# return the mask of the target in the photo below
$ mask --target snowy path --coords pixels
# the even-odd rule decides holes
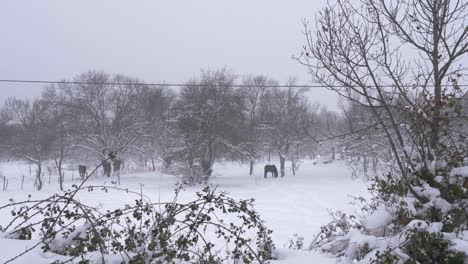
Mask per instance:
[[[270,178],[264,179],[261,170],[263,163],[257,166],[254,176],[248,176],[248,170],[247,165],[228,163],[215,165],[215,177],[211,183],[218,185],[218,189],[227,192],[234,198],[256,198],[256,207],[268,227],[273,229],[273,239],[279,251],[280,259],[271,263],[287,263],[291,264],[314,263],[335,263],[335,261],[315,252],[301,252],[284,249],[288,244],[289,238],[296,234],[304,237],[306,247],[322,225],[329,221],[328,209],[337,210],[351,211],[349,195],[366,195],[366,185],[360,181],[352,181],[346,167],[338,162],[330,164],[319,164],[315,165],[310,161],[306,161],[301,166],[297,176],[288,175],[283,178]],[[144,193],[154,201],[170,201],[173,197],[173,191],[176,181],[174,177],[155,172],[128,175],[122,176],[122,186],[138,191],[142,188]],[[100,192],[82,193],[79,199],[88,204],[101,204],[107,208],[119,207],[126,203],[133,203],[134,197],[123,197],[112,192],[104,195]],[[29,192],[35,197],[44,197],[57,191],[57,186],[53,185],[48,186],[40,193],[31,190],[22,192],[14,189],[14,185],[10,185],[9,191],[0,193],[0,204],[7,204],[9,197],[18,200],[24,199]],[[181,194],[180,199],[185,200],[191,199],[196,191],[202,187],[189,187]],[[0,264],[15,252],[14,247],[18,250],[25,249],[11,246],[11,250],[5,251],[0,247]],[[18,169],[12,168],[6,169],[4,163],[0,167],[4,174],[8,172],[12,173]],[[105,178],[96,178],[89,183],[102,184]],[[1,217],[0,225],[5,223],[7,217]]]

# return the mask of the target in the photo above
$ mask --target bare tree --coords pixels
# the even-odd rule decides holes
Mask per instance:
[[[263,96],[261,113],[265,116],[265,123],[267,127],[267,135],[269,142],[270,149],[271,149],[277,152],[279,156],[281,177],[285,177],[285,162],[292,149],[296,146],[301,144],[305,139],[305,135],[303,129],[303,121],[308,112],[307,102],[303,94],[306,89],[296,89],[292,87],[284,89],[278,89],[280,88],[271,89]]]
[[[432,255],[435,247],[423,248],[432,242],[424,240],[415,244],[413,239],[427,235],[427,230],[416,228],[412,234],[407,233],[413,221],[423,221],[429,225],[438,221],[443,222],[442,232],[453,232],[454,235],[467,227],[467,200],[462,185],[456,182],[455,167],[463,166],[462,162],[467,153],[465,132],[456,129],[461,117],[460,103],[464,93],[458,82],[467,70],[455,64],[468,52],[466,17],[468,4],[465,0],[363,0],[356,6],[356,1],[338,0],[329,4],[318,16],[315,32],[305,23],[306,44],[298,60],[308,67],[315,81],[321,83],[350,102],[344,113],[349,124],[347,134],[352,138],[350,149],[371,150],[374,143],[382,143],[376,147],[382,152],[391,150],[392,168],[398,168],[386,174],[385,179],[375,179],[370,189],[373,198],[368,200],[361,198],[363,212],[374,214],[379,207],[392,212],[390,224],[384,226],[383,233],[356,221],[356,217],[340,213],[333,216],[334,222],[322,228],[321,239],[327,240],[322,248],[331,253],[342,256],[358,256],[357,249],[363,246],[348,239],[353,236],[348,230],[357,230],[366,235],[375,235],[387,241],[399,239],[398,245],[388,244],[377,250],[385,253],[379,256],[375,247],[370,249],[356,260],[362,261],[375,258],[377,262],[447,262],[431,255],[425,260],[420,259],[420,253]],[[442,235],[436,239],[442,244],[451,243]],[[442,200],[445,205],[439,206],[435,200]],[[403,222],[400,212],[406,212]],[[413,243],[414,252],[407,246]],[[450,252],[439,254],[447,257]],[[418,208],[415,213],[411,208]],[[449,229],[444,229],[453,223]],[[443,219],[450,219],[450,223]]]
[[[194,80],[190,82],[191,85],[183,88],[174,109],[175,113],[175,121],[183,139],[185,145],[182,152],[188,162],[190,168],[194,168],[194,163],[198,162],[202,169],[202,173],[204,177],[209,177],[212,172],[212,167],[215,161],[216,154],[224,147],[230,147],[235,145],[232,140],[237,136],[239,121],[242,117],[241,112],[241,98],[232,86],[236,77],[225,69],[221,70],[212,72],[208,71],[202,71],[200,81]]]
[[[5,102],[4,110],[13,128],[14,132],[8,140],[8,145],[12,155],[16,158],[22,160],[35,164],[37,168],[36,169],[35,186],[37,190],[41,190],[43,185],[42,176],[43,162],[49,158],[51,151],[51,145],[54,139],[54,134],[50,127],[51,123],[47,114],[47,105],[43,101],[37,100],[33,101],[16,99],[10,99]]]
[[[149,123],[147,130],[131,151],[141,155],[145,160],[149,160],[152,166],[152,170],[156,171],[156,161],[161,160],[167,168],[170,164],[174,154],[173,149],[176,139],[175,129],[170,120],[170,110],[175,100],[176,96],[173,92],[162,87],[144,87],[139,90],[139,97],[141,98],[139,103],[142,119]]]
[[[463,69],[454,65],[468,51],[467,36],[467,28],[462,20],[466,14],[467,3],[460,1],[439,0],[425,1],[412,0],[408,1],[367,0],[363,1],[363,8],[358,8],[347,0],[338,0],[335,4],[331,4],[321,12],[317,22],[315,36],[305,22],[307,44],[298,60],[307,66],[315,79],[348,100],[367,108],[374,116],[379,126],[385,134],[405,182],[409,171],[415,170],[412,160],[414,153],[408,150],[407,145],[412,145],[426,169],[431,162],[441,156],[440,144],[442,135],[440,128],[443,122],[441,116],[444,106],[444,96],[451,92],[444,88],[444,83],[451,83],[449,77],[460,75]],[[413,52],[414,58],[404,58],[402,52]]]
[[[249,160],[250,165],[249,168],[249,175],[253,174],[255,162],[264,151],[265,147],[265,126],[264,126],[262,113],[260,110],[261,102],[266,90],[266,86],[279,84],[277,82],[261,75],[259,76],[249,76],[245,77],[242,83],[244,87],[239,91],[244,101],[245,113],[245,131],[243,132],[244,140],[243,148]]]
[[[105,158],[108,152],[118,153],[121,156],[128,152],[145,133],[150,123],[145,118],[140,107],[141,99],[145,94],[140,91],[144,88],[138,85],[139,81],[131,78],[120,75],[110,76],[102,72],[91,71],[74,78],[81,84],[63,84],[55,88],[58,99],[67,110],[73,114],[70,123],[75,136],[75,149],[83,151],[88,154],[101,159]]]
[[[48,105],[47,111],[50,121],[51,134],[53,132],[53,141],[51,145],[51,153],[50,158],[54,159],[55,167],[57,168],[60,190],[63,190],[63,176],[64,178],[63,166],[65,159],[69,157],[74,147],[74,138],[71,130],[72,130],[71,120],[73,120],[71,111],[62,105],[62,101],[57,101],[58,98],[55,93],[57,91],[52,87],[46,89],[42,97],[43,102]]]

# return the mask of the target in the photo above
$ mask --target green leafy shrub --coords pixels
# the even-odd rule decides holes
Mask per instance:
[[[449,241],[444,239],[442,233],[430,233],[426,231],[422,231],[414,234],[409,240],[409,241],[405,247],[406,252],[411,258],[404,263],[409,264],[424,263],[441,264],[464,264],[465,253],[461,252],[457,252],[449,249]]]
[[[142,194],[134,193],[138,198],[133,205],[126,205],[114,210],[104,210],[81,203],[75,196],[80,191],[97,191],[107,192],[111,189],[127,194],[132,193],[129,190],[103,186],[74,186],[74,190],[54,195],[43,200],[30,200],[19,202],[13,202],[0,208],[5,210],[10,208],[13,219],[3,230],[12,233],[25,234],[24,230],[32,230],[28,238],[34,235],[41,240],[32,248],[41,247],[44,252],[51,252],[61,257],[69,257],[70,261],[85,263],[105,263],[108,256],[121,256],[123,263],[179,263],[183,261],[191,263],[219,263],[227,260],[245,263],[265,263],[274,258],[274,244],[270,236],[272,231],[265,227],[263,221],[253,207],[254,200],[235,200],[229,197],[223,192],[219,192],[214,188],[207,187],[196,193],[196,199],[187,203],[178,203],[177,198],[181,188],[176,189],[174,201],[167,203],[153,203],[144,198]]]
[[[398,263],[399,259],[398,257],[393,254],[392,249],[388,248],[382,253],[379,251],[378,250],[375,254],[375,259],[373,258],[371,258],[371,264],[394,264]]]

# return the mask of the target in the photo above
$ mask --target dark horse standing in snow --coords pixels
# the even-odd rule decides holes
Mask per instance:
[[[264,168],[264,178],[267,178],[267,173],[270,172],[274,178],[277,178],[278,176],[278,171],[276,166],[274,165],[266,165]]]
[[[110,162],[109,161],[105,161],[102,163],[103,171],[104,176],[110,177],[111,176],[111,172],[112,166]]]
[[[121,170],[123,166],[121,165],[123,165],[123,161],[119,159],[115,159],[113,162],[113,169],[114,173],[118,175],[119,176],[120,176]]]
[[[78,165],[78,169],[79,173],[81,179],[84,179],[86,176],[87,167],[84,165]]]

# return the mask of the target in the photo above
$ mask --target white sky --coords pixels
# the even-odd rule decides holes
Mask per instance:
[[[301,19],[308,18],[313,19],[315,14],[326,1],[318,0],[196,0],[174,0],[170,1],[154,0],[125,1],[117,0],[82,0],[78,1],[48,0],[1,0],[0,5],[0,79],[25,79],[50,80],[69,79],[78,74],[91,69],[103,70],[109,73],[121,73],[142,79],[148,82],[163,82],[182,83],[199,74],[202,68],[217,69],[225,66],[239,74],[265,74],[284,83],[290,76],[297,77],[300,84],[309,84],[308,70],[290,58],[293,54],[298,54],[304,42]],[[33,96],[39,94],[41,85],[11,84],[0,83],[0,102],[10,96]],[[336,109],[336,97],[331,93],[318,88],[310,92],[310,98]]]

